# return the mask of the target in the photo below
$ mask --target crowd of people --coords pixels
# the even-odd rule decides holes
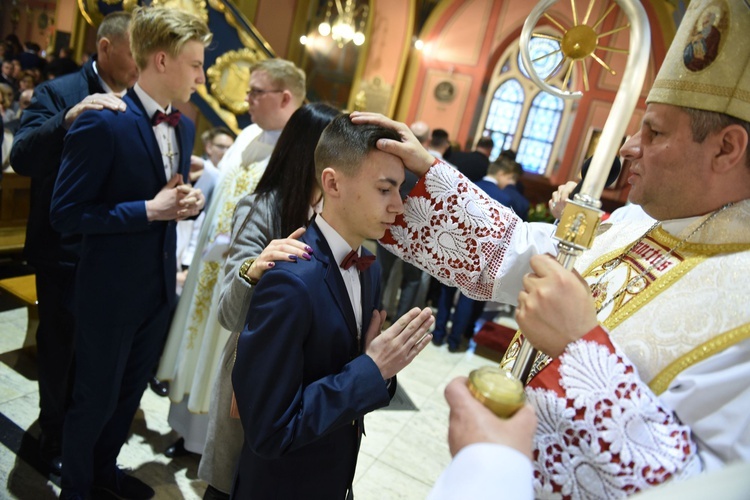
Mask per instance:
[[[14,135],[20,125],[22,112],[29,106],[36,86],[45,81],[77,71],[80,67],[72,59],[68,47],[62,48],[56,53],[44,54],[38,44],[32,41],[22,44],[16,34],[9,34],[0,44],[0,120],[3,132],[2,151],[2,171],[11,168],[9,157]]]
[[[147,384],[171,399],[168,421],[180,437],[165,454],[201,454],[198,476],[208,484],[204,498],[350,498],[366,414],[388,405],[398,386],[397,375],[431,342],[457,351],[488,300],[515,305],[523,336],[540,351],[526,394],[529,402],[510,419],[500,420],[471,395],[463,376],[450,383],[444,392],[450,407],[449,445],[454,458],[434,486],[429,498],[618,498],[750,458],[750,425],[744,417],[750,368],[747,292],[740,277],[749,271],[750,127],[748,67],[733,60],[750,61],[750,11],[738,4],[729,8],[737,29],[724,33],[734,59],[717,57],[698,73],[685,66],[681,53],[692,26],[710,3],[698,0],[690,8],[651,90],[641,129],[624,144],[620,153],[629,163],[630,200],[640,208],[616,213],[601,227],[594,248],[576,263],[579,276],[556,263],[552,225],[528,223],[521,168],[510,150],[491,162],[492,139],[481,138],[472,152],[456,152],[446,131],[418,121],[409,127],[376,113],[345,113],[323,103],[305,104],[306,75],[284,59],[261,60],[252,65],[247,100],[252,123],[237,136],[222,127],[201,134],[204,156],[194,156],[195,125],[177,110],[205,80],[202,62],[213,37],[204,21],[182,10],[154,7],[107,15],[97,30],[97,53],[77,71],[38,85],[20,117],[9,158],[13,168],[33,181],[25,254],[35,271],[39,308],[37,339],[42,460],[62,478],[61,499],[83,499],[105,493],[128,499],[152,499],[155,490],[116,465]],[[398,260],[403,258],[399,305],[390,318],[381,307],[383,291]],[[436,319],[430,308],[415,307],[423,271],[439,279]],[[13,78],[16,47],[9,43],[2,55]],[[503,363],[512,364],[522,337],[517,336]],[[361,244],[378,239],[377,259]]]

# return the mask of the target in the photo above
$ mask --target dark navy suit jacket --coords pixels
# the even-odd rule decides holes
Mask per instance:
[[[476,186],[480,188],[491,197],[505,206],[513,209],[516,214],[524,221],[528,220],[529,202],[520,194],[515,186],[511,184],[502,189],[495,183],[483,179],[476,182]]]
[[[487,174],[489,163],[489,158],[480,152],[475,151],[469,152],[453,152],[447,160],[452,164],[466,177],[473,182],[479,181]]]
[[[475,185],[492,198],[502,204],[506,206],[510,206],[510,197],[495,183],[483,179],[475,182]]]
[[[82,308],[106,322],[128,322],[134,313],[153,308],[154,291],[171,306],[175,299],[176,239],[175,222],[148,222],[144,202],[154,198],[167,182],[163,160],[150,120],[135,93],[131,90],[123,97],[128,109],[123,113],[106,110],[85,112],[74,122],[65,139],[63,160],[53,193],[50,216],[53,228],[62,233],[82,234],[83,238],[76,284],[77,312]],[[180,152],[180,172],[186,183],[195,130],[191,121],[183,116],[176,129]]]
[[[92,59],[77,72],[44,83],[35,88],[32,104],[22,113],[21,126],[15,135],[11,157],[11,164],[17,173],[31,178],[31,204],[25,244],[25,257],[33,264],[38,263],[75,265],[81,239],[79,235],[62,236],[52,228],[49,218],[50,204],[55,181],[60,167],[66,130],[63,124],[66,113],[88,95],[104,92],[94,71]]]
[[[510,184],[501,191],[511,200],[509,205],[522,220],[527,221],[530,207],[530,203],[519,191],[516,185]]]
[[[390,394],[377,366],[369,356],[362,354],[363,341],[358,342],[354,315],[343,279],[329,247],[314,221],[302,239],[313,249],[312,261],[277,262],[276,267],[266,272],[258,284],[251,301],[246,326],[239,339],[233,377],[233,385],[245,434],[245,439],[233,490],[233,498],[284,499],[343,499],[353,480],[364,414],[389,404]],[[362,286],[363,338],[379,300],[379,265],[375,265],[360,273]]]

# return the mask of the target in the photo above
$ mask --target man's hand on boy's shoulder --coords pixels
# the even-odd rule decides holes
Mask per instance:
[[[406,366],[421,352],[431,339],[429,329],[435,321],[430,308],[413,308],[399,319],[385,331],[381,331],[385,316],[385,311],[374,311],[372,319],[366,334],[365,353],[370,356],[378,367],[384,380],[390,379]]]
[[[111,93],[96,93],[86,97],[80,102],[68,110],[64,118],[64,125],[65,129],[69,129],[75,121],[84,111],[91,110],[96,110],[109,109],[115,111],[124,112],[127,106],[121,98]]]

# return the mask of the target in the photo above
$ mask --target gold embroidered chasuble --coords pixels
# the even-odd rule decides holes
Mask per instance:
[[[750,337],[750,322],[742,277],[750,267],[750,202],[745,201],[727,209],[682,243],[709,215],[698,217],[687,223],[681,221],[664,223],[668,228],[678,226],[680,230],[673,235],[660,226],[648,232],[651,226],[648,221],[640,221],[625,228],[604,224],[592,250],[581,257],[575,266],[590,285],[597,307],[604,305],[598,315],[599,321],[609,330],[611,338],[638,368],[640,377],[659,395],[678,372],[727,347]],[[509,367],[515,358],[520,341],[517,337],[503,362],[503,366]],[[541,354],[535,365],[535,373],[549,361]],[[650,329],[644,329],[642,315],[649,318]],[[603,253],[609,247],[617,250]]]

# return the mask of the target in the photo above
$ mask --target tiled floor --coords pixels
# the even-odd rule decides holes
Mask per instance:
[[[473,369],[493,362],[472,353],[448,353],[447,348],[430,345],[399,376],[399,383],[415,406],[416,410],[379,410],[366,417],[367,436],[363,439],[354,486],[357,500],[424,499],[440,472],[450,461],[447,439],[448,408],[443,397],[444,386],[455,376],[466,375]],[[47,478],[37,470],[36,448],[38,400],[33,359],[21,351],[26,329],[26,313],[24,309],[15,309],[0,313],[0,447],[0,498],[37,499],[53,499],[59,491],[57,477]],[[166,421],[169,402],[147,390],[132,428],[132,435],[119,456],[119,463],[156,489],[158,499],[196,499],[202,497],[206,484],[197,478],[198,458],[190,457],[171,460],[160,453],[176,438]]]

